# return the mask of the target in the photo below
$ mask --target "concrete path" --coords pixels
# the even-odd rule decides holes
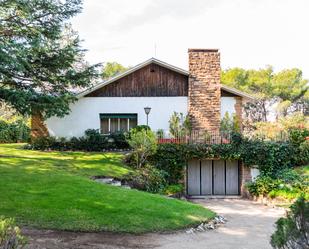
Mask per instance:
[[[164,236],[166,242],[162,241],[160,248],[184,248],[188,249],[192,248],[223,249],[264,249],[271,248],[269,243],[270,237],[274,230],[274,224],[276,220],[284,214],[284,211],[276,208],[271,208],[251,201],[239,199],[223,199],[219,200],[203,200],[195,201],[211,209],[217,213],[224,216],[227,220],[226,224],[221,226],[216,230],[199,233],[195,235],[183,235],[177,241],[177,236],[173,235],[169,237]]]
[[[269,243],[270,237],[274,230],[274,224],[277,219],[285,213],[283,209],[272,208],[246,200],[238,199],[219,199],[217,200],[197,200],[195,201],[213,210],[227,219],[227,223],[214,230],[192,234],[188,234],[183,231],[171,234],[149,234],[138,236],[126,234],[94,233],[79,233],[32,230],[25,230],[26,235],[30,236],[30,245],[26,248],[33,248],[60,249],[64,248],[87,249],[109,249],[138,248],[183,249],[264,249],[271,248]]]

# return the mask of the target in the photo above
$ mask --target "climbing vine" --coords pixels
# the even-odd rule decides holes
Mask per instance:
[[[235,134],[232,138],[231,143],[227,144],[165,144],[159,145],[158,150],[154,158],[154,163],[158,165],[161,168],[171,168],[176,167],[176,161],[179,169],[179,165],[185,166],[186,161],[193,158],[202,159],[208,158],[209,159],[218,158],[226,160],[241,160],[247,166],[251,167],[253,166],[258,168],[262,174],[274,177],[282,170],[291,167],[296,166],[300,156],[297,146],[289,142],[277,142],[257,140],[252,140],[244,138],[240,134]]]

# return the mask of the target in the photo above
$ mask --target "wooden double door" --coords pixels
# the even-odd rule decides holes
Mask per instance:
[[[238,161],[218,160],[203,160],[193,159],[188,161],[187,168],[187,194],[191,196],[221,195],[239,195],[240,191],[239,186],[239,165]]]

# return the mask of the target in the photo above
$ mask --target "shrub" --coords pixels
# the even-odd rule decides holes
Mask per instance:
[[[273,248],[281,249],[285,248],[292,249],[298,248],[302,249],[309,248],[309,202],[306,202],[302,195],[291,207],[288,213],[286,218],[281,218],[276,222],[276,226],[277,230],[275,232],[271,237],[271,244]]]
[[[137,161],[136,154],[131,152],[129,153],[127,153],[124,158],[123,161],[125,164],[133,168],[136,168],[136,163]]]
[[[39,150],[43,150],[54,149],[54,146],[56,142],[56,138],[54,137],[37,137],[32,139],[31,144],[30,146],[25,146],[25,148],[30,149]]]
[[[284,117],[279,118],[279,123],[282,128],[283,127],[284,130],[304,128],[309,129],[309,121],[307,116],[306,116],[301,112],[296,112],[292,114]]]
[[[145,130],[151,130],[151,128],[147,125],[139,125],[135,127],[130,130],[130,134],[132,131],[132,133],[139,132]]]
[[[297,151],[298,152],[295,156],[295,164],[298,165],[304,165],[309,164],[309,140],[305,140],[307,141],[302,142],[298,148]]]
[[[32,139],[30,146],[27,146],[27,148],[38,150],[56,150],[63,151],[70,150],[77,151],[75,150],[88,151],[101,151],[107,149],[125,149],[129,148],[129,144],[127,142],[125,138],[125,134],[121,133],[113,133],[109,135],[104,135],[100,134],[97,130],[91,129],[85,130],[85,135],[79,138],[75,137],[68,139],[62,137],[58,138],[54,137],[40,137]]]
[[[130,185],[134,188],[145,191],[153,193],[157,193],[162,192],[166,184],[165,180],[164,179],[165,172],[157,169],[149,164],[145,164],[143,168],[140,168],[129,174],[126,179],[128,180]]]
[[[240,126],[238,117],[234,113],[231,117],[228,112],[226,112],[220,123],[220,131],[221,133],[240,132]]]
[[[21,235],[20,229],[16,226],[14,221],[13,219],[0,217],[0,248],[5,249],[18,249],[23,248],[26,243],[26,242],[25,238]]]
[[[270,191],[278,188],[281,182],[279,180],[275,180],[268,176],[258,176],[255,181],[256,182],[249,183],[248,182],[247,187],[251,195],[252,194],[254,196],[261,196],[259,195],[267,196]]]
[[[163,194],[170,195],[180,195],[182,194],[184,190],[184,186],[181,184],[175,184],[173,185],[169,185],[166,187],[165,188],[163,192],[165,193]]]
[[[126,139],[126,133],[122,132],[116,132],[111,134],[107,137],[109,141],[111,138],[113,141],[113,145],[110,146],[117,149],[125,149],[129,148],[129,145]]]
[[[274,122],[258,122],[254,124],[254,129],[251,134],[247,134],[252,136],[254,136],[253,137],[265,140],[275,140],[273,141],[279,140],[284,137],[286,137],[286,132],[278,123]]]
[[[290,137],[291,130],[292,131],[298,131],[306,129],[308,130],[309,128],[309,123],[307,118],[301,113],[294,113],[294,114],[284,117],[280,118],[278,121],[274,122],[258,122],[254,123],[254,130],[250,132],[249,136],[251,136],[262,139],[269,140],[274,140],[276,141],[285,140]]]
[[[308,193],[309,187],[308,180],[308,176],[299,174],[297,171],[290,169],[284,169],[278,174],[277,178],[274,179],[268,176],[261,175],[257,177],[256,181],[247,185],[249,191],[253,196],[257,196],[261,195],[270,197],[271,198],[281,197],[281,198],[289,200],[295,199],[303,193]],[[305,194],[305,198],[308,199],[308,194]]]
[[[243,161],[245,165],[249,166],[253,166],[257,165],[261,173],[261,174],[270,176],[276,178],[280,171],[286,168],[290,168],[294,165],[295,159],[294,161],[295,147],[287,142],[277,142],[257,140],[245,140],[239,148],[240,152],[240,157]]]
[[[18,119],[16,120],[10,121],[0,120],[0,143],[9,143],[24,142],[28,142],[30,137],[30,129],[27,123],[24,119]]]
[[[166,180],[168,184],[177,184],[182,180],[184,179],[184,170],[186,163],[184,156],[183,146],[178,144],[159,144],[156,152],[150,160],[154,166],[160,170],[164,170],[167,174],[165,176],[165,180]]]
[[[220,158],[224,160],[242,160],[246,166],[257,167],[263,176],[268,176],[275,179],[279,177],[281,170],[292,168],[295,164],[295,155],[300,156],[296,152],[296,148],[288,142],[277,142],[257,140],[251,140],[242,138],[238,133],[232,133],[232,140],[230,144],[159,144],[157,151],[150,159],[150,161],[154,166],[167,172],[168,174],[166,179],[169,184],[177,184],[183,177],[183,170],[188,159],[195,158],[199,159],[210,158]]]
[[[146,162],[147,158],[155,153],[157,148],[157,140],[155,134],[150,130],[142,130],[140,131],[132,132],[129,139],[128,140],[129,145],[131,146],[133,150],[132,154],[136,155],[135,156],[136,162],[136,166],[137,168],[141,168]]]
[[[289,202],[294,200],[298,198],[302,195],[304,194],[305,199],[308,200],[309,200],[309,193],[305,193],[298,190],[299,189],[295,189],[291,188],[293,189],[276,189],[269,192],[268,197],[274,199],[274,198],[278,198],[283,199],[289,201]]]
[[[164,130],[162,129],[158,129],[156,133],[157,138],[164,138]]]
[[[302,130],[301,128],[299,129],[294,128],[289,130],[289,141],[294,145],[298,146],[305,141],[306,137],[309,136],[309,130],[304,128]]]
[[[302,182],[303,178],[299,173],[292,169],[283,169],[283,170],[279,172],[278,177],[280,179],[286,184],[294,184],[298,182]]]
[[[185,135],[186,134],[190,133],[191,129],[192,129],[190,121],[188,116],[184,116],[183,113],[180,113],[174,112],[170,118],[169,123],[169,132],[175,137],[180,137]]]

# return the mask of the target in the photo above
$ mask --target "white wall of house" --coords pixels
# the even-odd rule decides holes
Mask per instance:
[[[221,118],[223,118],[226,112],[228,112],[230,116],[230,118],[232,114],[236,113],[235,107],[236,101],[235,97],[221,97]]]
[[[146,124],[146,115],[144,111],[144,107],[148,106],[152,108],[149,117],[149,125],[154,130],[162,129],[167,130],[169,129],[169,124],[168,122],[173,112],[182,112],[185,116],[187,113],[187,97],[83,97],[73,104],[71,106],[71,113],[62,118],[53,117],[45,121],[51,136],[64,137],[80,136],[84,135],[84,131],[88,129],[100,129],[100,113],[137,113],[138,117],[138,124],[141,125]]]
[[[53,117],[45,121],[50,134],[52,136],[62,137],[83,136],[86,129],[100,129],[100,113],[136,113],[138,116],[138,125],[146,124],[146,115],[144,111],[144,107],[148,106],[152,108],[149,117],[149,125],[154,130],[162,129],[168,132],[169,128],[169,124],[168,122],[173,112],[182,112],[185,116],[187,113],[187,97],[83,97],[70,106],[71,110],[70,114],[62,118]],[[221,97],[221,116],[222,118],[227,111],[230,115],[236,112],[235,111],[236,99],[233,97]]]

